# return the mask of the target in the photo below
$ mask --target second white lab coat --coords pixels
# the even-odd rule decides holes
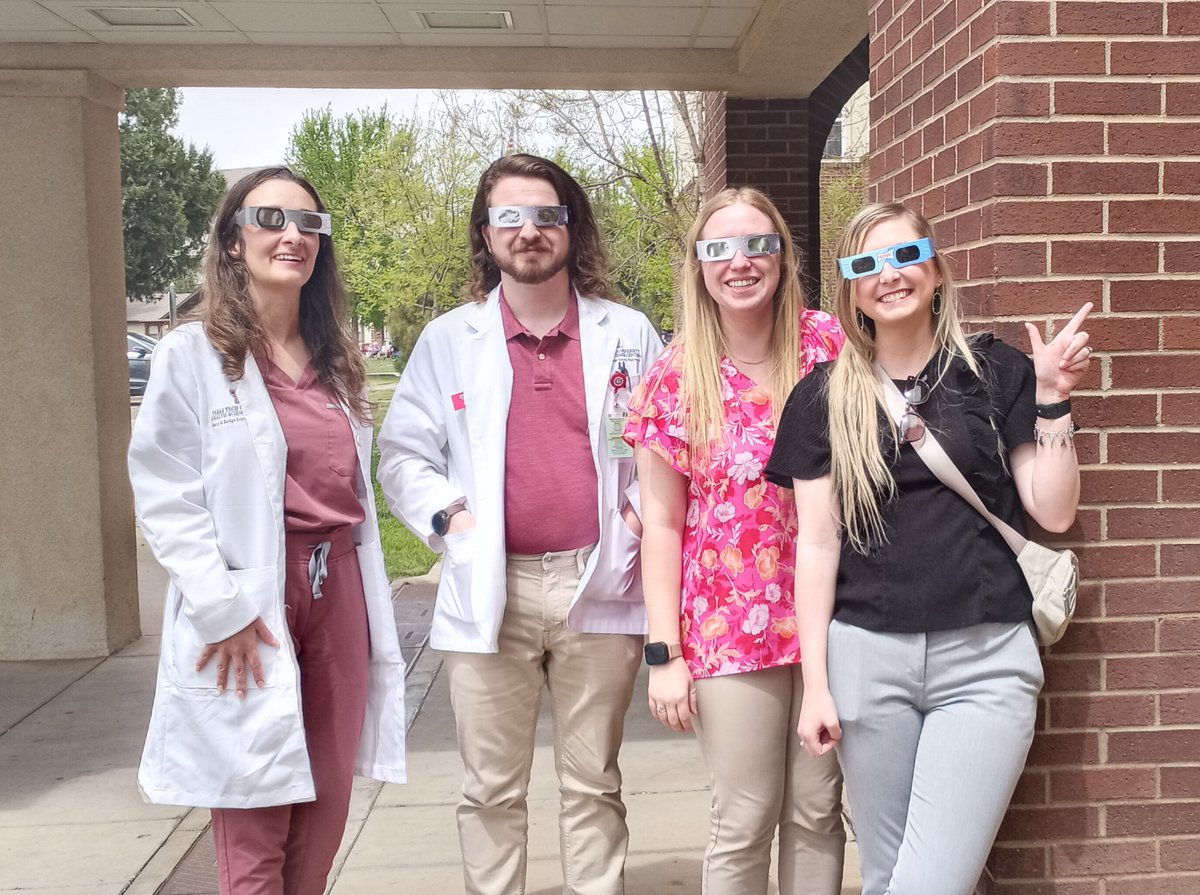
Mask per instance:
[[[506,566],[504,498],[507,420],[512,388],[512,374],[496,288],[485,302],[462,306],[428,323],[411,354],[379,434],[380,460],[376,473],[393,513],[444,558],[431,633],[431,645],[436,649],[469,652],[495,652],[506,601]],[[631,390],[663,348],[660,337],[644,314],[618,303],[576,295],[589,432],[598,488],[599,540],[585,566],[567,618],[572,629],[580,632],[642,634],[646,628],[639,565],[639,541],[622,518],[621,510],[636,500],[634,458],[613,455],[607,430],[609,419],[627,404]],[[432,532],[432,514],[462,500],[476,519],[476,528],[440,538]],[[619,392],[612,387],[611,376],[622,364],[630,378]],[[547,447],[546,463],[554,462],[552,445]]]

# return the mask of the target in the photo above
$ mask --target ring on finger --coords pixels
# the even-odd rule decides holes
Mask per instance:
[[[657,714],[666,714],[668,708],[664,705],[659,705],[657,709]]]

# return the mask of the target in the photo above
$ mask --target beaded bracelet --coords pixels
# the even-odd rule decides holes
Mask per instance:
[[[1069,442],[1073,444],[1073,440],[1075,435],[1078,430],[1073,421],[1066,429],[1059,431],[1044,431],[1035,421],[1034,431],[1035,441],[1038,446],[1051,445],[1058,443],[1065,446]]]

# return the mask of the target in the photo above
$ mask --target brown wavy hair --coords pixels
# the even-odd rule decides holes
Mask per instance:
[[[581,295],[621,301],[621,297],[611,283],[604,243],[586,194],[577,182],[558,165],[547,159],[527,154],[514,154],[501,157],[491,164],[481,176],[472,207],[469,226],[472,270],[466,289],[466,299],[482,303],[500,281],[500,271],[492,259],[483,236],[483,228],[488,225],[488,208],[491,191],[499,181],[507,177],[531,177],[545,180],[553,186],[560,203],[568,208],[567,230],[570,238],[567,265],[572,284]]]
[[[224,375],[235,381],[242,379],[247,356],[270,357],[270,347],[249,292],[249,274],[244,259],[244,242],[239,225],[232,220],[250,192],[267,181],[280,180],[299,184],[312,198],[319,212],[327,211],[312,183],[286,167],[269,167],[248,174],[233,185],[222,202],[213,223],[205,253],[199,315],[210,343],[222,355]],[[318,380],[331,389],[361,423],[370,421],[370,405],[365,396],[365,371],[359,347],[351,331],[346,296],[340,277],[331,236],[319,233],[319,246],[313,272],[300,291],[299,330],[315,366]]]

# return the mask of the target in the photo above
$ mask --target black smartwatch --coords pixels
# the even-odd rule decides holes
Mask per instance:
[[[681,656],[682,652],[680,643],[651,642],[644,645],[645,662],[649,666],[661,665]]]
[[[440,537],[444,537],[447,533],[450,521],[453,516],[465,509],[462,505],[446,510],[441,510],[433,514],[431,522],[431,526],[434,533]]]

